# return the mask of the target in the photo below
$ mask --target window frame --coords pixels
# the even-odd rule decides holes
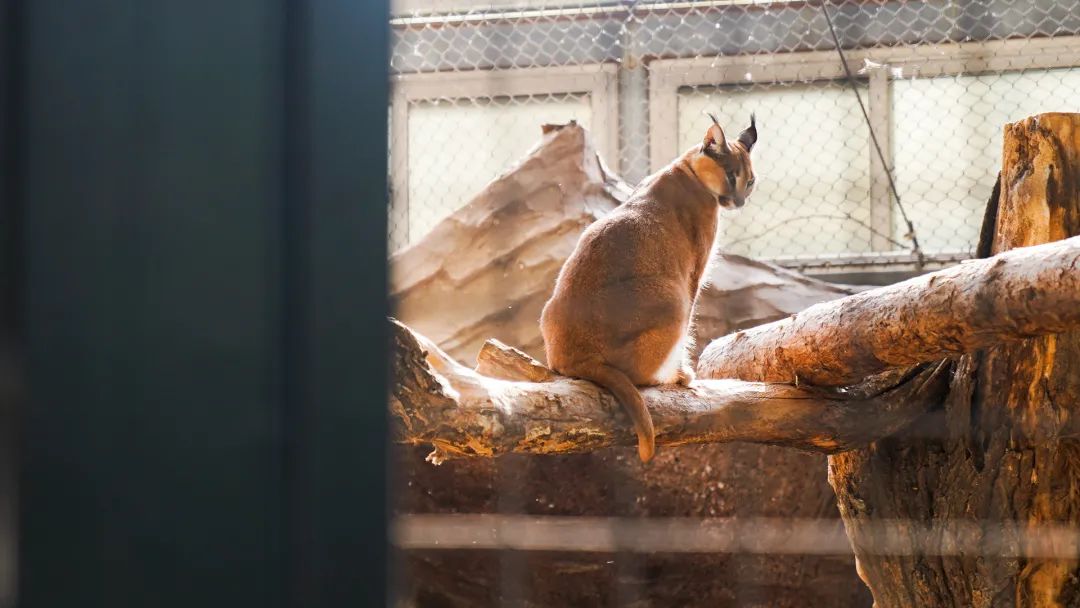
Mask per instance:
[[[404,227],[404,234],[391,235],[391,253],[412,242],[408,221],[409,208],[408,191],[409,168],[408,163],[408,115],[410,104],[426,101],[546,95],[587,95],[592,113],[590,128],[598,151],[607,164],[617,165],[619,158],[619,114],[618,67],[611,63],[593,63],[569,66],[498,69],[499,70],[449,71],[391,75],[391,131],[390,135],[391,195],[390,222]]]
[[[904,78],[924,78],[1080,67],[1080,36],[1064,36],[1056,38],[969,42],[844,50],[851,70],[860,70],[859,77],[868,84],[867,111],[887,162],[892,166],[892,70],[900,68]],[[649,83],[649,156],[652,170],[657,170],[677,155],[678,93],[682,87],[746,84],[789,84],[844,80],[845,74],[835,50],[728,56],[702,56],[691,58],[655,59],[647,64]],[[917,256],[909,252],[890,250],[887,239],[875,234],[871,241],[871,252],[773,258],[768,261],[805,271],[834,273],[884,270],[919,271]],[[870,179],[870,223],[876,233],[892,234],[894,218],[887,172],[878,159],[870,141],[869,175]],[[968,250],[947,250],[925,255],[922,270],[936,270],[970,257]],[[866,61],[872,62],[875,66],[862,71]]]

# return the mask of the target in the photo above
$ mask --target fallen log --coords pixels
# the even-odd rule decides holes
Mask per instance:
[[[702,354],[697,369],[700,378],[739,378],[778,382],[803,382],[823,386],[844,386],[889,368],[920,364],[1007,342],[1067,331],[1080,325],[1080,236],[1066,240],[1009,251],[987,259],[975,260],[893,285],[818,304],[788,318],[735,333],[713,341]]]
[[[425,337],[392,320],[396,377],[390,406],[399,424],[399,440],[408,443],[430,443],[435,446],[434,461],[449,456],[491,456],[511,452],[551,454],[590,451],[615,445],[635,445],[636,439],[629,420],[610,394],[591,383],[559,376],[520,351],[497,345],[482,350],[478,367],[490,375],[483,375],[454,361]],[[728,380],[706,380],[689,387],[656,387],[642,390],[654,420],[659,445],[739,441],[781,445],[826,453],[843,451],[895,432],[938,400],[948,377],[949,364],[942,364],[879,376],[854,389],[842,390]]]

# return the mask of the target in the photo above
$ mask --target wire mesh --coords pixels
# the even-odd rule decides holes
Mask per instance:
[[[391,142],[393,209],[389,231],[394,250],[416,241],[522,156],[539,139],[539,123],[576,120],[590,128],[607,163],[633,184],[700,139],[708,123],[702,112],[714,111],[729,130],[742,128],[752,110],[757,114],[761,138],[754,159],[760,185],[745,209],[725,216],[719,243],[729,251],[803,267],[857,265],[877,267],[911,263],[912,241],[869,142],[869,129],[846,82],[820,5],[806,2],[478,2],[474,0],[400,0],[392,25],[394,96]],[[829,4],[841,46],[849,55],[864,102],[923,250],[929,260],[945,263],[970,255],[1000,157],[1002,124],[1042,111],[1080,111],[1080,0],[1057,2],[866,1]]]

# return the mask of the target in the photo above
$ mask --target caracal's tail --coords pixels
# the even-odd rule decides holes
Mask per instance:
[[[638,450],[640,458],[644,462],[651,460],[655,453],[655,431],[652,419],[639,390],[626,374],[616,368],[603,364],[595,364],[574,371],[576,375],[591,381],[609,390],[616,398],[631,417],[638,437]]]

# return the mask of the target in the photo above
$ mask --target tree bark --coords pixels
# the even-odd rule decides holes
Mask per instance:
[[[843,386],[890,368],[924,363],[1006,342],[1068,330],[1080,324],[1080,237],[1007,252],[989,259],[973,261],[896,284],[813,306],[786,319],[725,336],[712,342],[701,355],[697,374],[710,378],[752,378],[762,381],[802,381],[821,386]]]
[[[630,422],[612,396],[592,383],[559,376],[521,352],[496,343],[482,350],[478,368],[490,375],[482,375],[455,362],[430,341],[397,322],[392,322],[396,375],[390,407],[400,425],[399,441],[435,445],[431,460],[440,461],[447,456],[492,456],[512,452],[551,454],[591,451],[614,445],[633,445],[637,442]],[[733,380],[703,380],[690,387],[656,387],[642,390],[661,445],[739,441],[780,445],[827,453],[849,449],[897,431],[940,399],[950,369],[946,363],[929,368],[883,375],[847,391],[797,387],[787,384],[750,383]]]
[[[858,561],[858,572],[872,591],[878,608],[906,606],[1080,606],[1080,545],[1076,531],[1080,525],[1080,411],[1080,332],[1070,332],[984,348],[960,358],[945,402],[901,433],[829,459],[830,478]],[[980,249],[1000,252],[1080,235],[1080,114],[1043,114],[1007,126],[996,213],[986,213],[994,225],[992,242],[983,242]],[[1080,268],[1073,266],[1042,277],[1047,287],[1075,282]],[[897,521],[908,530],[890,539],[882,538],[880,521]],[[1047,538],[1032,533],[1051,525],[1074,532]],[[950,550],[960,544],[965,551]]]

